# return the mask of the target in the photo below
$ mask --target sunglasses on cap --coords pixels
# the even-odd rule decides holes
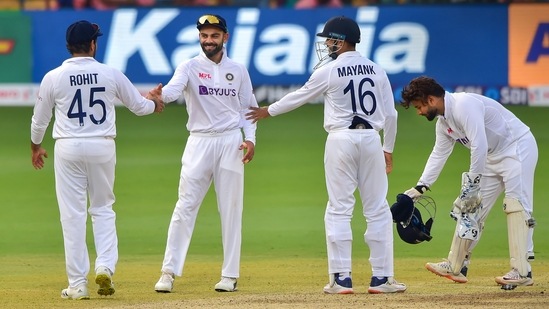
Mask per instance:
[[[214,26],[219,28],[225,32],[228,32],[227,27],[225,20],[222,17],[214,15],[208,14],[200,17],[197,22],[197,27],[199,30],[202,26],[209,25]]]
[[[204,25],[207,23],[210,24],[220,24],[220,21],[218,17],[213,15],[203,15],[198,19],[199,24]]]

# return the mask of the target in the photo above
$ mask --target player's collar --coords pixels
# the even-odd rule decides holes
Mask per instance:
[[[452,95],[447,91],[445,91],[445,94],[443,98],[444,112],[444,114],[440,116],[444,118],[444,119],[448,119],[451,115],[453,111],[453,106],[454,108],[455,101]]]

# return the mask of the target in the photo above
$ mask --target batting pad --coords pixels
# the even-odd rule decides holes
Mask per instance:
[[[510,258],[510,263],[512,268],[516,268],[521,276],[526,277],[528,272],[527,247],[528,229],[529,231],[528,221],[529,217],[525,211],[521,203],[517,199],[511,198],[504,198],[504,203],[503,208],[507,215],[508,235]]]

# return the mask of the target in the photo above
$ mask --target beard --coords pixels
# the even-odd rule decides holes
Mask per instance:
[[[434,108],[429,108],[427,111],[426,115],[424,116],[430,121],[431,121],[436,118],[437,114],[437,110]]]
[[[211,58],[222,50],[223,46],[221,45],[209,43],[207,44],[201,44],[201,47],[203,51],[208,58]],[[213,45],[214,49],[210,50],[207,50],[207,46],[208,47]]]

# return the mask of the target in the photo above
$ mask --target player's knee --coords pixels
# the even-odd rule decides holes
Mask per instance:
[[[522,205],[518,199],[505,197],[503,201],[503,209],[506,214],[508,214],[525,211],[524,207]]]
[[[352,241],[352,232],[339,232],[335,231],[337,232],[328,232],[327,234],[327,238],[328,242],[335,242],[348,241]]]

